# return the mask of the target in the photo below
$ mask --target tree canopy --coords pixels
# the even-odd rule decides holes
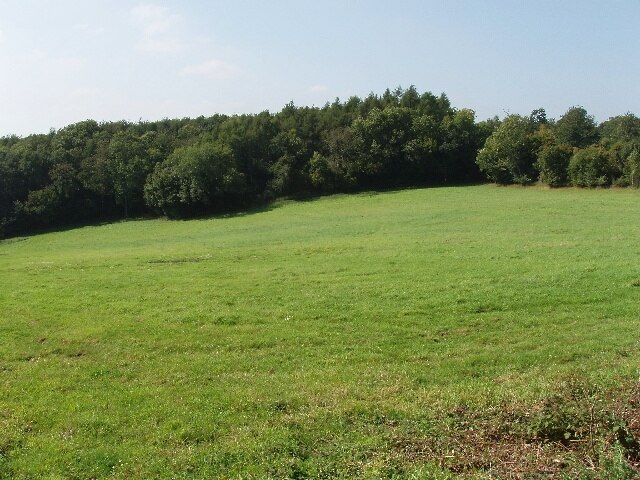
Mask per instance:
[[[557,121],[548,118],[543,108],[536,109],[528,116],[514,115],[477,122],[473,110],[454,108],[445,94],[420,93],[412,86],[342,101],[338,99],[321,107],[299,107],[290,102],[278,113],[172,119],[140,123],[83,121],[44,135],[0,137],[0,235],[8,235],[79,222],[144,215],[190,216],[247,207],[281,196],[308,196],[328,193],[489,180],[500,184],[541,182],[556,187],[570,183],[577,186],[638,185],[640,176],[640,119],[630,113],[614,117],[598,125],[583,107],[572,107]]]

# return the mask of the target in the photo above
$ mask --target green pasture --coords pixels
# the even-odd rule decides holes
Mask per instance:
[[[638,378],[640,355],[640,192],[632,190],[587,190],[478,186],[330,196],[306,202],[282,201],[262,210],[230,216],[185,221],[143,220],[100,225],[0,241],[0,479],[268,478],[455,478],[436,457],[401,446],[453,436],[450,412],[460,407],[480,411],[500,405],[532,405],[549,397],[559,385],[571,378],[606,391]],[[489,475],[479,470],[464,475]]]

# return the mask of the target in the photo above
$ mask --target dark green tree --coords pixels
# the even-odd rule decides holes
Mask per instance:
[[[147,180],[144,191],[145,200],[148,206],[170,217],[177,217],[197,213],[205,213],[209,211],[220,211],[239,202],[245,192],[245,176],[235,168],[231,148],[211,141],[203,141],[192,146],[179,148],[164,162],[156,165],[153,172]]]
[[[354,161],[359,156],[360,149],[359,140],[354,136],[350,127],[339,127],[328,131],[323,134],[322,152],[315,152],[309,163],[309,177],[314,189],[323,193],[354,190],[357,185],[358,162]]]
[[[573,149],[566,145],[557,145],[553,144],[542,147],[539,152],[535,166],[539,173],[539,181],[553,187],[558,187],[566,185],[568,181],[568,175],[569,163],[573,153]]]
[[[365,187],[371,187],[392,186],[400,184],[405,180],[403,168],[406,164],[405,146],[412,138],[412,114],[409,109],[395,106],[390,106],[383,109],[374,109],[366,117],[355,120],[352,126],[353,134],[359,147],[359,151],[356,159],[357,165],[356,173],[358,180]]]
[[[469,109],[461,109],[445,117],[440,124],[440,143],[438,149],[441,159],[441,171],[433,178],[434,183],[465,182],[477,180],[482,178],[475,160],[478,150],[486,140],[475,121],[475,112]]]
[[[568,171],[570,180],[573,185],[580,187],[598,187],[610,185],[612,181],[612,156],[606,149],[598,145],[593,145],[583,149],[577,150],[571,158]]]
[[[544,108],[540,108],[533,110],[528,119],[537,127],[541,125],[545,125],[548,124],[547,114]]]
[[[243,174],[246,182],[246,202],[269,199],[268,186],[272,175],[271,168],[279,156],[272,150],[272,140],[278,133],[278,126],[269,112],[263,112],[257,115],[245,115],[231,117],[220,124],[209,138],[229,147],[232,153],[234,164],[239,172]]]
[[[535,125],[527,118],[517,115],[511,115],[505,118],[486,141],[483,147],[479,150],[476,160],[478,166],[488,179],[499,184],[519,183],[525,184],[532,182],[536,176],[534,166],[537,150],[539,145],[535,137]]]
[[[30,191],[25,200],[16,202],[16,212],[20,223],[34,227],[46,227],[58,224],[63,224],[83,218],[87,216],[87,212],[82,206],[82,200],[79,196],[80,186],[75,168],[70,163],[62,162],[54,165],[49,172],[51,183],[40,189]]]
[[[114,196],[117,204],[122,207],[124,218],[128,217],[131,208],[137,208],[143,205],[143,190],[146,179],[153,167],[142,139],[129,129],[115,134],[111,139],[108,148],[108,167]]]
[[[619,185],[626,186],[633,183],[631,176],[635,168],[633,162],[635,158],[634,153],[640,150],[640,118],[630,113],[624,115],[613,117],[601,124],[599,128],[600,134],[600,144],[604,146],[611,154],[614,161],[614,182]]]
[[[564,144],[579,148],[584,148],[597,142],[599,137],[597,125],[593,116],[589,115],[583,107],[577,106],[570,109],[558,120],[555,126],[555,132],[558,144]]]
[[[268,187],[270,194],[274,196],[283,195],[289,195],[297,193],[304,192],[308,187],[305,169],[309,159],[304,140],[297,135],[295,129],[287,131],[283,131],[278,134],[272,139],[271,146],[274,153],[277,158],[270,168],[271,177]]]

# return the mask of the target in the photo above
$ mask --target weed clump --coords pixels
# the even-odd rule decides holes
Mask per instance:
[[[486,473],[491,478],[517,479],[540,478],[630,479],[640,477],[640,385],[625,386],[612,391],[600,390],[573,378],[559,386],[554,394],[531,405],[517,405],[504,403],[486,408],[475,409],[467,405],[458,405],[444,416],[441,435],[419,438],[398,435],[394,444],[396,450],[415,461],[435,462],[442,468],[463,477]]]

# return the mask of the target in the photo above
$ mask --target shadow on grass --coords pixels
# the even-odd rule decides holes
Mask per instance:
[[[219,219],[243,217],[266,212],[273,210],[282,206],[282,201],[280,199],[266,203],[224,212],[211,212],[176,218],[171,218],[150,214],[132,216],[127,218],[117,217],[111,217],[82,221],[73,221],[58,225],[45,228],[35,228],[27,232],[22,232],[12,233],[3,238],[0,237],[0,245],[3,245],[25,241],[33,237],[49,233],[59,233],[87,227],[97,227],[129,222],[148,220],[166,219],[168,221],[186,221]]]
[[[103,218],[84,221],[75,221],[66,223],[59,225],[44,228],[35,228],[29,231],[10,232],[4,237],[0,237],[0,245],[4,245],[26,241],[32,237],[38,236],[43,234],[52,233],[63,232],[85,227],[97,227],[117,223],[124,220],[116,218],[110,218],[108,219]],[[128,220],[134,220],[133,218]]]
[[[97,227],[132,221],[163,219],[174,222],[238,218],[269,212],[280,208],[291,203],[302,203],[313,202],[323,198],[341,196],[376,196],[382,194],[390,194],[422,189],[463,188],[485,184],[487,182],[468,182],[466,183],[438,184],[428,184],[398,187],[378,188],[338,192],[329,192],[325,194],[311,193],[306,193],[277,198],[263,203],[256,203],[252,205],[225,210],[203,212],[175,218],[146,214],[126,218],[118,217],[105,217],[97,219],[82,221],[72,221],[63,224],[45,228],[39,228],[26,232],[11,233],[4,238],[0,238],[0,245],[8,244],[27,240],[32,237],[48,233],[58,233],[86,227]]]
[[[315,201],[321,198],[345,196],[376,196],[382,194],[388,194],[399,193],[407,191],[429,189],[441,189],[464,188],[483,185],[490,185],[485,181],[470,181],[468,182],[460,182],[444,184],[425,184],[387,187],[374,187],[355,190],[333,192],[306,194],[300,194],[293,196],[279,198],[274,201],[284,203],[287,201],[301,202],[302,203]]]

